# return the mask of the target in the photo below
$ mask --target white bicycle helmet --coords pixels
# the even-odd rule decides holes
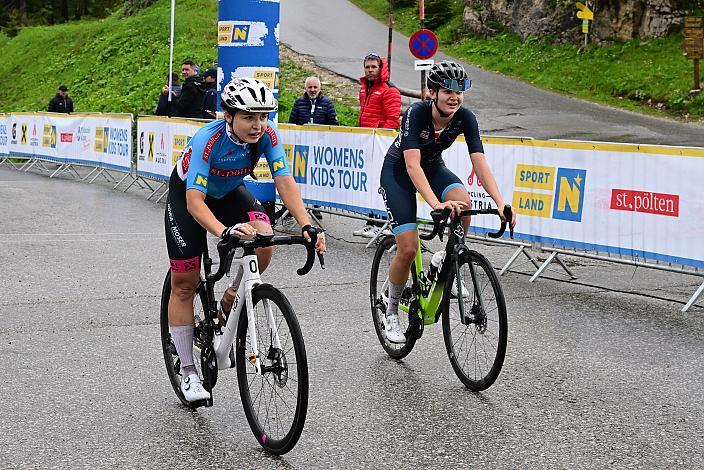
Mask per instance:
[[[232,112],[239,110],[251,112],[272,112],[277,110],[277,101],[272,92],[266,84],[260,80],[246,77],[240,78],[233,78],[224,88],[221,94],[222,106],[224,110]]]

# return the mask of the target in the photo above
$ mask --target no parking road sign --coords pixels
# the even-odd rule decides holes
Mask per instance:
[[[432,31],[425,29],[417,30],[410,38],[409,43],[409,48],[413,56],[422,60],[431,58],[438,50],[439,44],[437,37]]]

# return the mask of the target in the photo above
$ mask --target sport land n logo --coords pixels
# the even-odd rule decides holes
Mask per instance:
[[[293,172],[294,180],[298,183],[303,184],[307,184],[307,164],[310,151],[309,146],[303,145],[295,145],[293,149]]]
[[[516,168],[514,187],[530,189],[530,191],[514,190],[513,199],[513,205],[519,214],[539,217],[581,222],[586,176],[587,171],[583,169],[560,168],[536,165],[527,165],[519,164]]]
[[[105,127],[96,127],[95,136],[94,151],[97,153],[107,153],[108,149],[109,128]]]
[[[43,128],[43,132],[42,145],[44,147],[52,148],[56,148],[57,142],[57,137],[56,126],[45,124]]]

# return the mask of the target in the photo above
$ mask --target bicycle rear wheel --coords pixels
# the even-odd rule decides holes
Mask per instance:
[[[396,244],[394,236],[387,236],[378,244],[373,260],[370,278],[370,298],[372,318],[378,339],[382,347],[389,356],[395,359],[402,359],[410,353],[414,346],[417,338],[416,333],[417,327],[410,325],[409,316],[399,311],[399,320],[401,324],[401,329],[405,332],[406,342],[402,344],[392,343],[386,339],[384,321],[388,303],[388,274],[390,265],[396,249]]]
[[[201,405],[201,402],[188,402],[181,391],[180,384],[181,379],[180,368],[181,363],[177,353],[176,348],[171,338],[168,320],[168,305],[171,292],[171,272],[169,271],[166,276],[162,291],[161,301],[160,322],[161,344],[167,373],[173,389],[180,401],[185,405],[194,408]],[[194,342],[194,352],[193,357],[196,368],[202,378],[202,373],[200,365],[200,340],[198,336],[200,320],[205,318],[205,311],[207,307],[206,293],[202,283],[199,283],[194,300],[194,317],[195,321]]]
[[[497,276],[489,261],[483,255],[471,250],[462,255],[459,265],[459,273],[451,272],[445,288],[445,300],[442,315],[444,341],[450,361],[455,372],[466,387],[475,391],[485,390],[493,384],[498,377],[504,361],[508,334],[508,323],[504,296]],[[452,295],[452,287],[456,282],[456,275],[462,281],[463,289],[464,319],[461,313],[457,295]]]
[[[302,433],[307,412],[309,387],[307,361],[303,337],[297,319],[289,302],[279,290],[268,284],[260,284],[253,291],[253,309],[260,363],[262,367],[261,374],[257,372],[249,357],[251,349],[246,308],[240,315],[236,341],[236,361],[239,390],[246,417],[256,438],[265,450],[278,455],[286,453],[294,447]],[[267,309],[272,310],[274,329],[270,323]],[[279,344],[275,341],[278,332]]]

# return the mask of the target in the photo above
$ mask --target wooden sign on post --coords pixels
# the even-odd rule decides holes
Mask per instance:
[[[685,17],[684,30],[684,47],[687,58],[694,60],[694,74],[693,91],[700,91],[699,72],[699,63],[704,53],[704,17]]]

